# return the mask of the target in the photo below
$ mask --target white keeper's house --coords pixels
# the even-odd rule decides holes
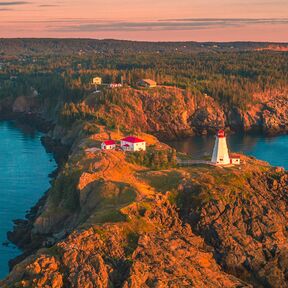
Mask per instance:
[[[121,140],[121,148],[125,151],[133,151],[131,152],[140,151],[145,151],[146,149],[146,142],[143,140],[133,136],[129,136],[122,139]]]

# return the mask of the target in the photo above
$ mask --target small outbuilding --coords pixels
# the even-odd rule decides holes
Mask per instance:
[[[101,147],[102,150],[114,150],[116,148],[116,144],[114,140],[109,140],[102,142]]]
[[[155,80],[147,79],[143,79],[139,81],[138,84],[139,86],[147,88],[153,88],[157,87],[157,82],[153,81]]]
[[[230,156],[230,163],[233,165],[241,165],[241,161],[240,156]]]
[[[125,151],[129,151],[133,152],[140,151],[145,151],[146,149],[146,142],[143,140],[133,136],[129,136],[124,138],[121,140],[121,148]]]
[[[102,78],[100,77],[95,77],[92,79],[92,83],[95,85],[102,85]]]
[[[112,84],[108,84],[108,86],[110,89],[121,88],[124,86],[120,83],[110,83]]]

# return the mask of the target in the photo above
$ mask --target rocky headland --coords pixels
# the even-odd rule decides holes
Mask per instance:
[[[0,283],[1,287],[157,287],[287,287],[287,250],[287,202],[288,174],[284,169],[271,167],[266,163],[243,155],[241,169],[234,167],[221,168],[197,165],[190,167],[172,167],[162,170],[154,170],[134,162],[121,151],[97,151],[91,152],[90,148],[99,146],[100,141],[110,136],[114,139],[122,137],[120,132],[106,131],[105,127],[99,128],[100,132],[89,137],[79,137],[73,144],[67,162],[61,169],[44,199],[37,207],[17,238],[17,227],[11,239],[16,243],[26,238],[20,246],[28,252],[24,260],[13,262],[13,269],[7,278]],[[170,149],[149,134],[141,134],[148,144],[159,149]]]
[[[163,169],[153,169],[135,161],[120,151],[92,151],[88,148],[99,147],[102,139],[120,139],[123,135],[121,130],[131,131],[131,126],[154,150],[169,151],[169,147],[150,134],[167,139],[214,132],[221,126],[231,130],[240,129],[247,132],[259,131],[270,134],[287,133],[288,114],[285,108],[288,100],[286,94],[269,95],[263,96],[255,95],[256,104],[245,110],[224,108],[208,95],[200,100],[180,89],[162,88],[152,93],[129,88],[122,89],[121,107],[109,102],[99,106],[92,112],[104,119],[117,119],[117,126],[112,129],[104,125],[97,124],[97,133],[85,133],[88,123],[77,121],[71,126],[61,124],[57,118],[59,106],[38,102],[37,97],[10,99],[1,104],[1,112],[4,117],[37,124],[48,135],[42,140],[46,147],[58,154],[59,171],[55,175],[51,188],[29,214],[27,220],[15,222],[15,230],[8,234],[10,240],[23,249],[24,254],[10,263],[12,270],[8,277],[0,282],[1,287],[223,287],[288,287],[287,205],[288,173],[282,169],[243,155],[241,169],[236,167],[220,168],[199,165],[185,168],[172,165]],[[94,106],[95,97],[91,95],[80,105],[85,109]]]

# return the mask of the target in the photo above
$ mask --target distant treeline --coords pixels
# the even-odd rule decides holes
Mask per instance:
[[[12,56],[16,56],[67,55],[78,54],[109,53],[158,52],[171,52],[175,51],[180,52],[213,52],[222,51],[245,51],[250,50],[263,49],[275,46],[281,46],[288,47],[287,43],[246,42],[227,42],[223,43],[213,42],[148,42],[115,40],[75,39],[18,39],[0,39],[0,55]]]
[[[258,93],[268,93],[272,91],[282,91],[288,88],[288,52],[264,51],[255,51],[260,48],[267,47],[268,43],[197,43],[193,42],[181,43],[154,43],[108,40],[102,41],[85,39],[81,40],[70,39],[60,40],[43,39],[37,40],[20,39],[0,40],[0,83],[0,99],[25,95],[30,95],[33,89],[37,90],[39,99],[43,101],[49,99],[52,105],[60,105],[60,116],[64,123],[89,117],[98,118],[94,113],[98,106],[107,103],[120,105],[119,91],[102,94],[101,99],[97,100],[92,110],[80,104],[94,89],[90,79],[96,76],[102,77],[104,83],[118,82],[123,81],[125,85],[135,87],[138,80],[142,78],[150,78],[156,80],[159,85],[179,87],[185,90],[188,98],[190,94],[199,97],[211,96],[220,104],[227,107],[235,107],[245,110],[249,104],[254,104],[253,94]],[[11,55],[7,55],[7,47],[11,49]],[[165,93],[161,89],[158,93]]]

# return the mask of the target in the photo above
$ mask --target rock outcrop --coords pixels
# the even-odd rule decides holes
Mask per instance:
[[[54,186],[61,190],[50,191],[46,203],[36,216],[31,232],[32,239],[41,236],[37,251],[23,261],[15,265],[9,276],[0,283],[2,287],[149,287],[287,287],[288,252],[287,217],[287,208],[288,174],[282,168],[272,168],[266,163],[242,156],[243,163],[240,170],[236,167],[222,168],[203,166],[173,169],[162,171],[150,171],[143,167],[127,163],[121,152],[102,152],[88,153],[79,163],[79,155],[77,151],[69,158],[68,163],[78,161],[76,167],[90,170],[73,179],[80,179],[74,183],[78,189],[78,206],[74,206],[72,201],[76,195],[72,185],[66,192],[59,183]],[[38,222],[48,218],[52,221],[48,226]]]
[[[282,170],[271,170],[266,173],[255,171],[244,181],[239,178],[230,177],[228,182],[218,185],[214,178],[207,178],[201,185],[188,183],[183,192],[183,212],[182,216],[192,227],[194,232],[203,237],[208,244],[214,247],[216,259],[227,272],[255,285],[255,287],[288,287],[288,235],[287,231],[288,215],[288,174]],[[196,206],[189,198],[195,193],[195,189],[210,189],[216,192],[206,204],[202,199]],[[223,175],[223,183],[227,176]]]
[[[259,132],[267,134],[276,134],[287,133],[288,129],[288,125],[287,104],[288,100],[286,92],[276,91],[267,95],[265,93],[259,94],[255,94],[253,105],[247,105],[246,109],[237,107],[224,106],[208,95],[200,97],[192,94],[184,90],[167,87],[161,87],[161,89],[154,91],[145,91],[128,88],[121,90],[121,107],[112,103],[106,103],[105,107],[100,105],[95,111],[99,115],[108,121],[112,119],[118,119],[114,125],[128,129],[132,128],[143,131],[156,135],[161,138],[168,139],[179,138],[197,134],[204,134],[215,133],[221,126],[234,131],[253,132]],[[92,108],[95,101],[90,96],[84,104]]]
[[[75,232],[64,241],[60,242],[50,249],[43,249],[16,266],[6,280],[1,283],[1,287],[9,287],[13,284],[17,287],[52,287],[57,288],[76,287],[174,287],[252,287],[235,277],[225,273],[216,262],[211,249],[204,243],[203,239],[193,234],[190,227],[182,223],[175,209],[162,196],[144,213],[133,206],[126,210],[131,222],[118,224],[107,224],[103,226],[96,226],[81,232]],[[138,232],[134,225],[139,225],[139,216],[143,226],[149,227],[145,232],[143,227],[139,226]]]
[[[88,96],[83,102],[83,106],[94,111],[96,118],[100,115],[104,120],[124,129],[135,129],[141,131],[145,131],[164,139],[169,139],[185,137],[197,134],[205,134],[214,133],[221,127],[225,127],[230,130],[248,132],[261,132],[272,135],[276,134],[287,133],[288,129],[288,113],[286,108],[288,103],[287,92],[276,91],[268,93],[259,93],[254,95],[254,101],[253,105],[248,105],[244,110],[237,107],[224,106],[208,95],[199,97],[181,89],[177,89],[169,87],[162,87],[158,90],[145,91],[129,88],[121,89],[121,95],[117,95],[121,100],[121,105],[107,102],[105,105],[99,105],[95,108],[95,100],[93,95]],[[31,96],[24,97],[22,96],[15,99],[4,99],[0,105],[0,110],[1,114],[23,114],[27,116],[27,120],[32,119],[31,123],[33,123],[33,114],[42,115],[43,118],[57,124],[54,129],[50,131],[50,136],[55,139],[61,140],[64,145],[72,145],[81,132],[83,127],[78,123],[69,128],[64,127],[57,122],[59,110],[61,111],[62,104],[51,104],[49,100],[41,101],[32,92]]]

